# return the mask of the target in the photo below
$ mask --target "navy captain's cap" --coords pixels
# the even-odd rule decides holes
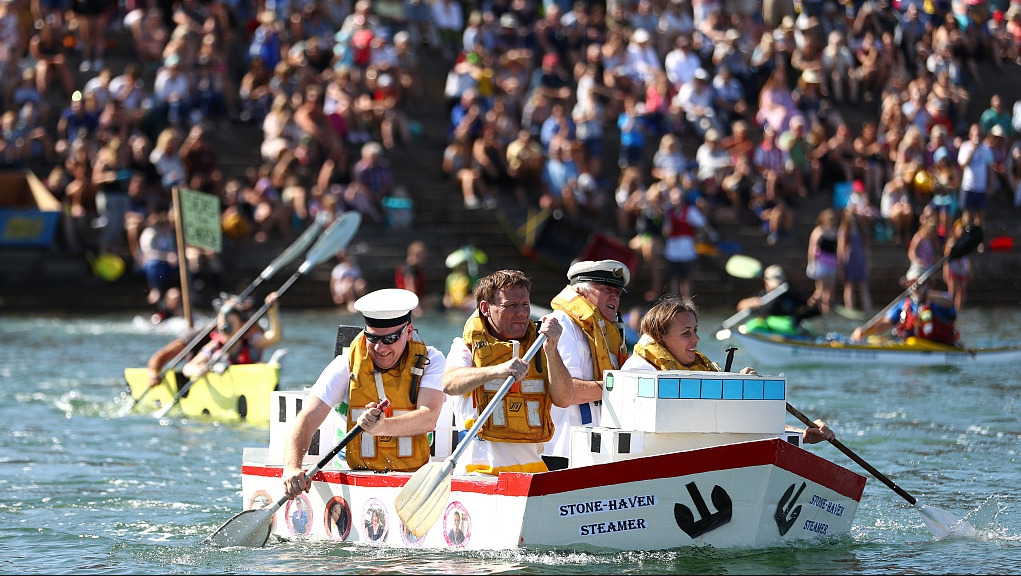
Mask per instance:
[[[627,266],[616,260],[602,260],[600,261],[583,261],[573,264],[569,269],[567,275],[571,285],[586,282],[593,282],[615,287],[626,293],[625,288],[630,280],[630,272]]]
[[[354,308],[363,315],[366,325],[371,327],[382,328],[397,326],[410,321],[412,311],[419,306],[419,297],[409,290],[391,288],[374,291],[359,298],[354,304]]]

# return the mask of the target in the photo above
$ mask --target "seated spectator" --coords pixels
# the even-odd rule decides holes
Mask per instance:
[[[157,304],[164,296],[166,291],[176,280],[179,274],[179,261],[172,213],[166,210],[160,210],[149,215],[146,226],[141,232],[139,238],[139,259],[136,263],[137,268],[144,273],[149,290],[147,302],[153,305]]]
[[[383,148],[379,143],[369,142],[362,146],[360,161],[355,164],[352,170],[352,180],[345,192],[344,199],[347,206],[360,212],[365,217],[376,223],[383,223],[382,199],[390,194],[394,183],[393,174],[389,164],[383,156]]]
[[[519,203],[524,205],[530,202],[537,202],[545,163],[545,154],[540,143],[525,128],[518,131],[518,137],[507,146],[507,165],[508,173],[514,183],[515,195]]]
[[[330,282],[330,288],[332,300],[336,305],[345,307],[350,312],[354,312],[354,302],[366,293],[366,281],[357,263],[355,256],[346,250],[340,250],[336,256],[338,261],[331,271]]]
[[[46,94],[54,87],[62,88],[64,99],[70,98],[73,91],[74,82],[71,69],[66,57],[60,30],[47,18],[38,32],[32,36],[29,45],[29,54],[35,62],[35,75],[34,79],[39,93]]]
[[[472,148],[467,135],[457,135],[453,141],[445,148],[442,161],[442,169],[446,177],[454,182],[463,199],[465,209],[476,209],[482,206],[481,196],[487,194],[485,189],[486,185],[472,160]]]
[[[915,219],[906,173],[899,173],[884,186],[880,204],[880,216],[892,225],[893,233],[893,238],[899,244],[907,245],[910,240],[915,223]]]

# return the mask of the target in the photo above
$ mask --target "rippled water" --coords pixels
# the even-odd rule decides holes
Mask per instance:
[[[922,503],[966,518],[980,530],[976,538],[935,541],[914,508],[828,443],[808,448],[870,478],[850,536],[822,543],[761,551],[679,550],[623,553],[588,550],[532,549],[486,553],[407,550],[350,545],[274,541],[258,550],[220,550],[198,543],[242,508],[240,468],[243,447],[266,445],[269,430],[257,427],[176,420],[159,421],[144,413],[121,417],[124,367],[143,365],[149,354],[173,336],[125,315],[57,316],[8,314],[0,319],[0,417],[4,431],[0,439],[0,571],[7,573],[146,573],[546,573],[581,574],[680,573],[745,574],[1017,573],[1021,554],[1021,521],[1014,495],[1018,483],[1021,428],[1017,398],[1021,385],[1016,366],[957,368],[788,368],[789,402],[811,417],[826,419],[846,445]],[[337,325],[357,323],[354,317],[321,311],[285,310],[281,313],[288,355],[283,362],[282,388],[295,390],[311,384],[332,355]],[[967,310],[959,325],[967,340],[1015,339],[1021,313],[1015,309]],[[465,318],[455,315],[427,317],[415,323],[425,340],[445,352]],[[723,364],[725,343],[712,338],[728,311],[703,313],[701,350]],[[818,329],[850,331],[848,322],[836,317]],[[749,363],[738,351],[735,368]]]

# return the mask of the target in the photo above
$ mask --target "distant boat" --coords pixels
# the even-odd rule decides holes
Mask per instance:
[[[1021,342],[1014,342],[965,347],[954,346],[911,337],[903,341],[884,339],[872,339],[858,343],[853,343],[844,338],[796,336],[748,330],[743,325],[740,330],[733,331],[730,336],[731,340],[754,359],[757,364],[765,366],[818,365],[847,365],[860,366],[872,364],[906,366],[939,366],[1004,363],[1021,361]]]

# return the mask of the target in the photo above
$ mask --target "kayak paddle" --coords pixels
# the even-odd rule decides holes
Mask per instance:
[[[272,520],[276,511],[288,501],[288,497],[284,495],[272,505],[264,508],[246,510],[235,515],[204,540],[204,542],[223,547],[240,546],[258,548],[265,545],[272,531]],[[305,478],[309,483],[319,471],[328,464],[356,437],[364,430],[357,423],[331,451],[322,457],[313,468],[305,472]],[[389,405],[389,400],[384,398],[376,407],[380,410],[385,410]]]
[[[407,530],[420,538],[424,536],[437,520],[445,508],[451,489],[451,475],[459,458],[478,434],[481,428],[516,381],[513,376],[508,376],[455,449],[443,462],[430,462],[415,472],[395,498],[395,509]],[[546,338],[545,334],[540,333],[521,359],[530,362],[539,351]]]
[[[917,510],[927,527],[938,540],[952,535],[969,537],[975,535],[978,531],[964,519],[941,509],[928,506],[921,504],[918,500],[876,469],[834,437],[828,441],[903,498]],[[818,426],[791,404],[787,402],[786,407],[788,412],[796,417],[807,426],[812,427]]]
[[[738,254],[735,254],[728,259],[725,265],[725,269],[728,274],[737,278],[748,279],[755,278],[761,275],[762,271],[762,265],[760,261],[750,256]]]
[[[328,227],[308,252],[305,260],[296,272],[276,291],[279,299],[296,280],[316,266],[326,261],[347,245],[355,235],[361,223],[361,215],[357,212],[347,212]],[[270,308],[273,303],[264,303],[246,322],[213,356],[207,363],[205,373],[217,364],[229,351]],[[161,419],[184,397],[196,382],[205,377],[203,376],[189,381],[180,389],[172,401],[157,413],[156,417]]]
[[[717,340],[725,340],[729,338],[731,334],[730,328],[741,324],[758,311],[763,306],[768,304],[788,291],[789,287],[789,283],[785,282],[784,283],[770,291],[761,297],[758,306],[746,308],[727,319],[722,324],[722,329],[716,333]]]

